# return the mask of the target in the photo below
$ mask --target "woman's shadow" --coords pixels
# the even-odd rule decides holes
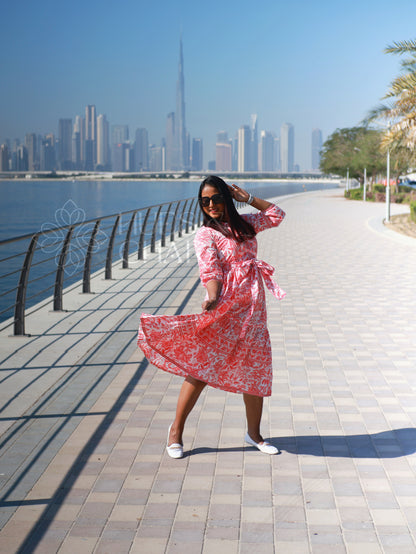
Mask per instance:
[[[328,457],[364,458],[396,458],[410,455],[416,452],[416,428],[404,428],[400,429],[370,434],[344,435],[314,435],[279,437],[269,439],[270,443],[277,447],[280,451],[300,455],[306,455]],[[212,448],[202,447],[193,449],[189,454],[197,454],[210,452],[237,451],[255,448],[247,445],[243,448],[239,447],[223,448]]]

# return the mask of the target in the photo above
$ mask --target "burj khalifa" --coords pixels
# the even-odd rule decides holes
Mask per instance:
[[[184,82],[183,59],[183,53],[182,38],[181,36],[180,43],[178,77],[176,91],[176,102],[175,125],[175,142],[177,158],[177,169],[181,170],[185,170],[189,169],[189,157],[187,136],[185,118],[185,99]]]

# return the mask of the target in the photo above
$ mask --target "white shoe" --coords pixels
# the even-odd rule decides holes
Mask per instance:
[[[174,443],[170,445],[168,444],[169,442],[169,437],[172,424],[169,427],[168,432],[166,448],[166,450],[168,454],[171,458],[178,459],[183,457],[183,445],[178,443]]]
[[[277,454],[280,452],[279,451],[276,447],[265,441],[261,443],[257,443],[252,439],[251,438],[248,433],[246,433],[245,438],[245,442],[257,448],[263,453],[271,455]]]

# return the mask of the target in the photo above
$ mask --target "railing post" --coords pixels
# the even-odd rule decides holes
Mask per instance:
[[[143,223],[139,240],[138,257],[139,261],[144,259],[144,241],[145,231],[148,219],[150,214],[151,208],[148,208],[144,219]]]
[[[172,204],[173,203],[170,203],[166,212],[164,220],[163,225],[161,240],[161,247],[165,247],[166,245],[166,230],[167,226],[168,218]]]
[[[179,208],[181,201],[178,201],[177,204],[174,214],[171,226],[170,239],[171,242],[175,241],[174,240],[175,229],[176,219]]]
[[[115,221],[109,241],[108,245],[106,259],[105,276],[105,280],[112,279],[112,261],[113,249],[116,232],[120,219],[120,215],[118,215]]]
[[[197,214],[200,210],[198,199],[196,199],[196,203],[193,216],[192,225],[192,230],[194,230],[196,222]]]
[[[159,218],[162,206],[163,205],[160,205],[155,218],[152,230],[151,243],[151,252],[154,253],[156,249],[156,237],[157,225]]]
[[[187,216],[186,221],[185,229],[185,233],[188,234],[189,232],[189,228],[190,216],[192,208],[194,201],[194,199],[192,199],[190,205]]]
[[[179,228],[178,237],[182,237],[182,232],[183,220],[185,211],[188,201],[189,200],[185,200],[185,202],[182,211],[179,223]]]
[[[35,248],[38,240],[39,234],[35,234],[32,238],[27,251],[25,257],[20,275],[19,282],[17,290],[16,299],[14,319],[14,335],[25,335],[25,306],[27,286],[29,274]]]
[[[71,226],[68,231],[64,241],[59,259],[55,282],[53,309],[55,311],[61,311],[63,308],[62,296],[63,294],[63,286],[64,274],[66,259],[72,234],[73,232],[74,226]]]
[[[91,261],[95,240],[99,225],[101,220],[97,220],[92,231],[89,242],[85,259],[83,277],[83,284],[82,293],[91,293],[90,287],[91,267]]]
[[[132,215],[126,235],[123,251],[123,257],[122,268],[124,269],[128,269],[129,265],[128,266],[129,250],[130,240],[133,227],[133,226],[137,212],[137,209]]]

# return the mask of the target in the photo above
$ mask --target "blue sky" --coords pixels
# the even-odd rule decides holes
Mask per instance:
[[[0,141],[17,137],[23,139],[26,132],[57,132],[58,119],[83,114],[86,104],[96,104],[97,112],[106,114],[110,124],[128,124],[132,135],[137,127],[147,127],[151,142],[158,144],[165,133],[166,114],[174,110],[180,33],[183,37],[187,127],[192,137],[203,137],[205,161],[213,158],[216,131],[225,129],[233,136],[241,124],[248,124],[252,113],[258,113],[259,128],[279,132],[281,123],[288,121],[295,125],[295,162],[308,169],[310,163],[310,137],[313,127],[321,128],[325,138],[337,128],[356,125],[378,102],[399,70],[399,58],[383,54],[383,48],[394,41],[416,38],[416,0],[278,0],[255,3],[244,0],[213,0],[201,3],[189,0],[145,2],[141,0],[65,0],[59,2],[48,0],[3,3],[0,25],[1,60],[0,65]]]

